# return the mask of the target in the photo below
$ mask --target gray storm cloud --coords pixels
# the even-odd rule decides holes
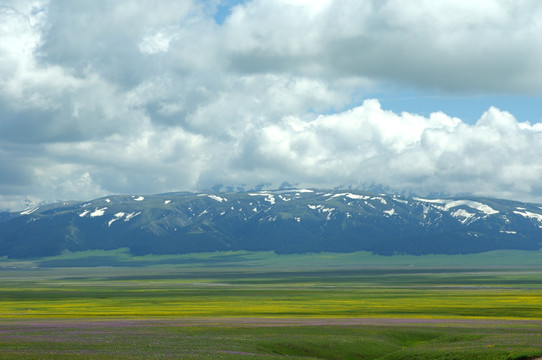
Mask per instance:
[[[19,207],[22,199],[84,199],[111,193],[148,193],[209,188],[216,184],[298,183],[309,186],[333,187],[339,185],[382,184],[399,191],[469,193],[501,197],[542,200],[542,125],[539,119],[519,123],[513,115],[492,107],[473,125],[439,112],[427,116],[383,110],[377,100],[358,101],[365,94],[398,86],[451,94],[539,94],[542,90],[541,7],[537,1],[417,1],[415,5],[401,1],[248,1],[233,7],[222,25],[212,19],[218,2],[176,1],[0,1],[0,205],[2,209]]]

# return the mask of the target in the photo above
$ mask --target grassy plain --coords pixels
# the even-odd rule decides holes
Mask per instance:
[[[270,253],[226,253],[132,257],[125,251],[97,251],[63,255],[54,258],[19,261],[3,259],[0,263],[0,358],[35,359],[60,358],[103,359],[111,358],[260,359],[526,359],[542,354],[542,252],[501,252],[464,256],[406,256],[380,257],[365,253],[341,254],[277,255]]]

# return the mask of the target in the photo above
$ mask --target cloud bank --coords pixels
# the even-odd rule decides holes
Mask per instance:
[[[542,124],[539,119],[519,123],[511,114],[492,106],[473,125],[439,112],[427,116],[387,111],[369,94],[400,88],[465,96],[488,94],[539,95],[542,91],[542,8],[538,1],[487,0],[474,2],[416,0],[416,5],[402,1],[273,1],[253,0],[233,6],[222,24],[214,19],[221,1],[109,1],[75,2],[66,0],[36,1],[2,0],[0,8],[0,209],[19,208],[22,200],[85,199],[113,193],[146,193],[204,189],[220,184],[253,186],[262,183],[279,184],[286,181],[306,186],[334,187],[342,185],[381,184],[398,191],[462,193],[542,201]]]

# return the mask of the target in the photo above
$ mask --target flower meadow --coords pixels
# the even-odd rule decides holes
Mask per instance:
[[[278,266],[226,265],[202,267],[196,264],[184,266],[114,266],[76,267],[4,266],[0,272],[0,359],[342,359],[535,359],[542,356],[542,269],[535,266],[498,268],[491,266],[433,266],[376,264],[352,266],[301,266],[285,261]]]

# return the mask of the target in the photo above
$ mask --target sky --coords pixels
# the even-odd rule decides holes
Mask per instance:
[[[0,210],[21,209],[27,203],[48,200],[85,200],[112,194],[146,194],[209,189],[217,185],[251,188],[263,183],[276,188],[285,182],[301,187],[335,188],[340,187],[366,188],[378,186],[396,193],[471,195],[542,202],[542,3],[537,0],[244,0],[173,1],[163,0],[0,0]]]

